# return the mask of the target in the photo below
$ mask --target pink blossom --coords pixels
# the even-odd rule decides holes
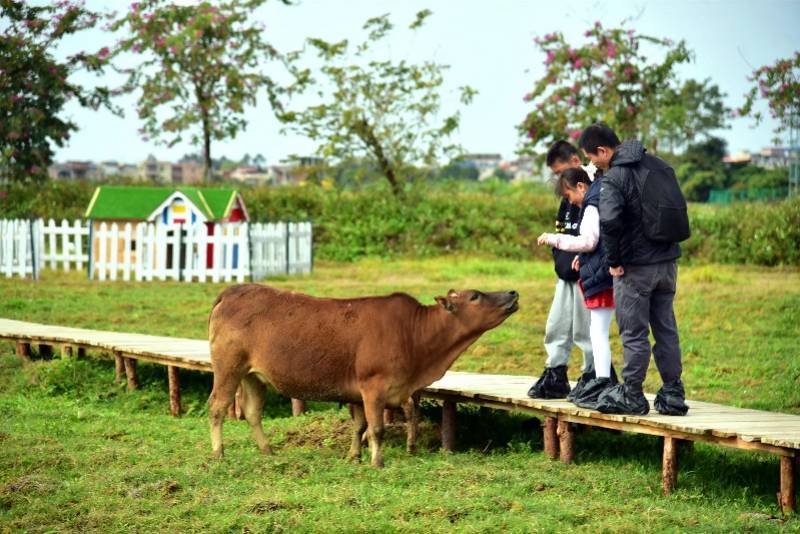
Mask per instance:
[[[583,130],[577,129],[570,132],[569,137],[573,140],[577,140],[580,136]]]
[[[553,102],[557,102],[556,103],[561,101],[561,96],[558,94],[556,93],[552,95],[552,98]]]
[[[624,69],[624,73],[626,77],[630,79],[633,75],[633,68],[629,66],[628,66]]]
[[[617,50],[615,45],[612,43],[611,45],[610,43],[607,49],[607,57],[610,58],[615,58],[617,54]]]
[[[543,108],[543,104],[544,103],[540,102],[536,104],[536,108],[540,110]]]
[[[570,106],[574,106],[576,104],[576,100],[574,96],[569,96],[569,97],[567,100],[567,101]]]
[[[535,136],[537,132],[536,128],[534,127],[530,127],[527,133],[527,134],[530,139],[533,139]]]
[[[570,89],[572,93],[578,93],[581,87],[580,83],[579,82],[575,82]]]
[[[130,10],[134,13],[138,12],[140,6],[139,2],[132,2],[130,6]]]
[[[599,20],[594,23],[594,27],[598,29],[602,27],[602,26]]]
[[[8,133],[6,137],[10,140],[14,140],[19,139],[20,135],[19,133],[15,131],[12,131]]]
[[[171,45],[173,46],[170,46],[170,52],[173,54],[177,54],[177,47],[175,45]]]
[[[109,56],[110,52],[108,47],[103,47],[98,53],[98,57],[101,59],[105,59]]]
[[[664,44],[668,46],[672,46],[674,43],[675,42],[671,39],[667,38],[664,39]]]
[[[740,112],[740,110],[738,109],[733,109],[730,113],[730,117],[733,118],[735,118],[739,116]]]
[[[529,102],[533,97],[532,93],[528,93],[523,96],[523,101],[525,102]]]
[[[29,168],[29,172],[32,174],[34,174],[39,173],[41,169],[39,166],[34,165]]]
[[[635,111],[635,110],[634,106],[630,105],[629,104],[626,108],[626,110],[629,114],[633,114]]]
[[[15,94],[11,96],[11,99],[12,103],[15,103],[22,99],[21,95]]]
[[[606,71],[605,69],[605,74],[606,78],[611,78],[613,75],[612,71],[607,69]]]
[[[584,34],[585,37],[590,37],[592,34],[592,30],[587,30]]]
[[[164,38],[158,38],[156,42],[157,47],[161,48],[164,47],[166,42]]]
[[[626,32],[629,37],[633,37],[635,32],[634,31],[633,29],[630,29]]]
[[[576,69],[580,69],[583,65],[583,60],[580,58],[579,58],[573,63],[573,67]]]
[[[547,56],[544,62],[545,66],[550,64],[554,61],[555,57],[555,53],[552,51],[547,51]]]
[[[133,43],[132,50],[135,52],[140,52],[141,48],[139,44],[137,43],[135,43],[134,45]]]

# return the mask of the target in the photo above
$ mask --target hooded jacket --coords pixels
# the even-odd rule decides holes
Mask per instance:
[[[645,237],[642,226],[641,195],[644,177],[641,170],[668,167],[668,164],[659,158],[647,154],[642,144],[636,140],[622,142],[610,160],[609,169],[602,181],[599,206],[601,239],[605,249],[608,265],[614,267],[629,265],[646,265],[675,260],[682,254],[678,243],[668,243],[652,241]]]
[[[570,235],[578,235],[581,210],[579,207],[571,205],[566,199],[562,199],[557,216],[556,227],[556,233],[562,233]],[[553,247],[552,251],[554,262],[554,268],[557,275],[560,279],[569,282],[574,282],[578,280],[579,276],[578,272],[572,269],[572,261],[575,255],[574,253],[563,251]]]

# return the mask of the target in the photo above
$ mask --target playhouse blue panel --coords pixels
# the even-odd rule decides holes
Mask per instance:
[[[238,267],[239,244],[234,244],[233,247],[233,269],[237,269]]]

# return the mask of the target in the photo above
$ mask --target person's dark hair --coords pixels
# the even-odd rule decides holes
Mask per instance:
[[[558,140],[548,150],[546,158],[546,164],[549,168],[557,161],[567,164],[573,155],[578,156],[578,151],[572,144],[564,140]]]
[[[591,185],[591,181],[586,171],[580,167],[566,169],[560,173],[555,185],[555,191],[557,196],[563,196],[567,189],[576,189],[579,182],[587,185],[587,187]]]
[[[578,141],[579,147],[587,153],[596,154],[598,147],[602,146],[614,149],[621,144],[619,139],[615,132],[608,126],[602,123],[595,123],[584,129]]]

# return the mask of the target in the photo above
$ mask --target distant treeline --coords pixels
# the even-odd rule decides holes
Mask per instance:
[[[316,185],[241,189],[251,218],[258,221],[313,220],[315,236],[315,257],[319,259],[349,261],[365,256],[439,255],[454,252],[521,259],[548,259],[550,250],[535,245],[536,237],[542,232],[552,230],[558,201],[549,189],[539,184],[512,185],[498,180],[485,182],[446,181],[408,185],[402,199],[395,199],[383,183],[372,184],[356,189],[327,188]],[[684,259],[697,262],[746,263],[761,265],[800,265],[800,198],[771,203],[737,203],[723,207],[695,204],[690,206],[693,236],[684,244]],[[82,218],[94,188],[93,184],[51,181],[41,185],[12,185],[0,194],[0,217]]]

